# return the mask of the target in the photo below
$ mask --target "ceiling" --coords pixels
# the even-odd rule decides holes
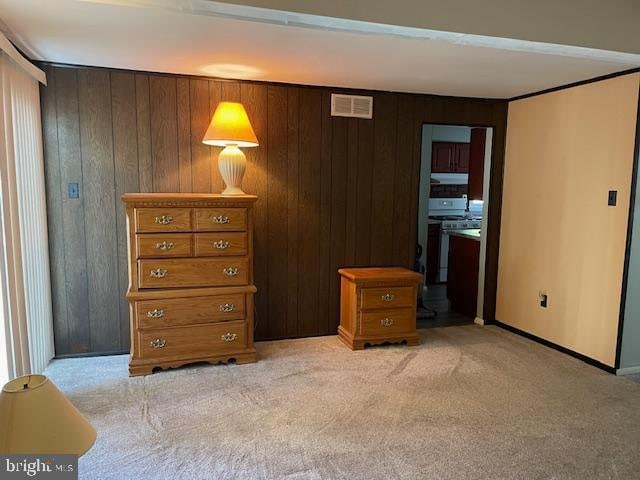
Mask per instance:
[[[393,26],[237,6],[202,0],[0,0],[0,18],[7,36],[32,58],[51,62],[149,71],[342,87],[490,98],[507,98],[640,66],[640,55],[428,30]]]

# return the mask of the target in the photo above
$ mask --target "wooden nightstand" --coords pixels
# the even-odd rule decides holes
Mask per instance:
[[[423,275],[407,269],[398,267],[388,268],[346,268],[338,270],[341,276],[341,304],[340,325],[338,329],[339,338],[352,350],[362,349],[366,346],[384,343],[397,343],[406,341],[407,345],[418,345],[419,337],[416,331],[416,309],[417,289]]]

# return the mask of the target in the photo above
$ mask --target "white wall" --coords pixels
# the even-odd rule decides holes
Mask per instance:
[[[421,160],[420,175],[418,233],[418,241],[423,247],[423,251],[419,261],[424,267],[425,263],[425,256],[427,248],[428,220],[428,202],[430,191],[431,159],[431,145],[433,141],[470,142],[471,127],[425,124],[422,130]]]
[[[626,287],[626,294],[620,364],[620,368],[635,372],[640,372],[640,295],[637,294],[640,292],[640,192],[637,192],[635,197],[633,225],[632,228],[632,239],[628,271],[628,279]],[[637,185],[640,185],[640,169],[636,174],[636,179]]]

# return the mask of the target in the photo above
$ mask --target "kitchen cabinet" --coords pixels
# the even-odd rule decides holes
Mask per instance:
[[[428,234],[426,255],[425,276],[425,282],[428,284],[433,284],[437,282],[439,268],[441,229],[440,223],[428,223]]]
[[[484,166],[485,160],[486,128],[473,128],[471,131],[471,136],[468,171],[469,172],[468,183],[468,196],[469,200],[483,200]]]
[[[469,169],[470,155],[470,144],[459,142],[432,142],[432,173],[468,173]]]
[[[454,151],[453,144],[449,142],[432,142],[432,173],[447,173],[451,172],[454,164]]]
[[[470,161],[470,143],[455,143],[455,173],[468,173],[469,169]]]
[[[448,274],[447,279],[447,296],[451,305],[451,310],[474,319],[477,313],[478,279],[479,267],[480,240],[451,234],[449,241]]]

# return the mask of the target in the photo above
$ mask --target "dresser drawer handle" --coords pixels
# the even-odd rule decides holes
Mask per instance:
[[[222,312],[231,312],[235,310],[235,305],[231,303],[226,303],[219,306],[219,310]]]
[[[237,336],[237,334],[228,332],[228,333],[223,334],[221,337],[221,339],[227,342],[233,341],[236,340]]]
[[[159,269],[151,270],[150,272],[150,276],[154,278],[164,278],[167,274],[168,273],[166,269],[165,269],[157,268]]]
[[[389,318],[383,318],[385,319],[381,319],[381,325],[385,327],[388,327],[393,325],[394,323],[393,319]]]
[[[394,300],[396,295],[388,293],[381,297],[383,301],[389,302]]]
[[[150,344],[153,348],[163,348],[165,347],[167,342],[166,341],[165,339],[158,338],[156,339],[151,341]]]
[[[212,219],[213,223],[220,224],[226,224],[230,222],[230,218],[228,216],[224,215],[221,215],[217,216],[213,216]]]
[[[235,267],[228,267],[223,269],[224,274],[231,277],[236,276],[239,274],[239,268]]]
[[[168,250],[173,249],[175,245],[174,244],[173,242],[168,242],[164,241],[161,243],[156,243],[156,249],[162,250],[164,251]]]
[[[220,241],[215,241],[214,240],[213,245],[215,248],[223,250],[228,248],[230,245],[231,244],[227,241],[223,240],[218,240]]]
[[[162,309],[157,309],[156,307],[156,309],[148,311],[147,313],[147,317],[152,318],[162,318],[164,315],[164,310]]]
[[[155,222],[162,225],[167,225],[173,222],[173,217],[169,215],[161,215],[163,216],[155,217]]]

